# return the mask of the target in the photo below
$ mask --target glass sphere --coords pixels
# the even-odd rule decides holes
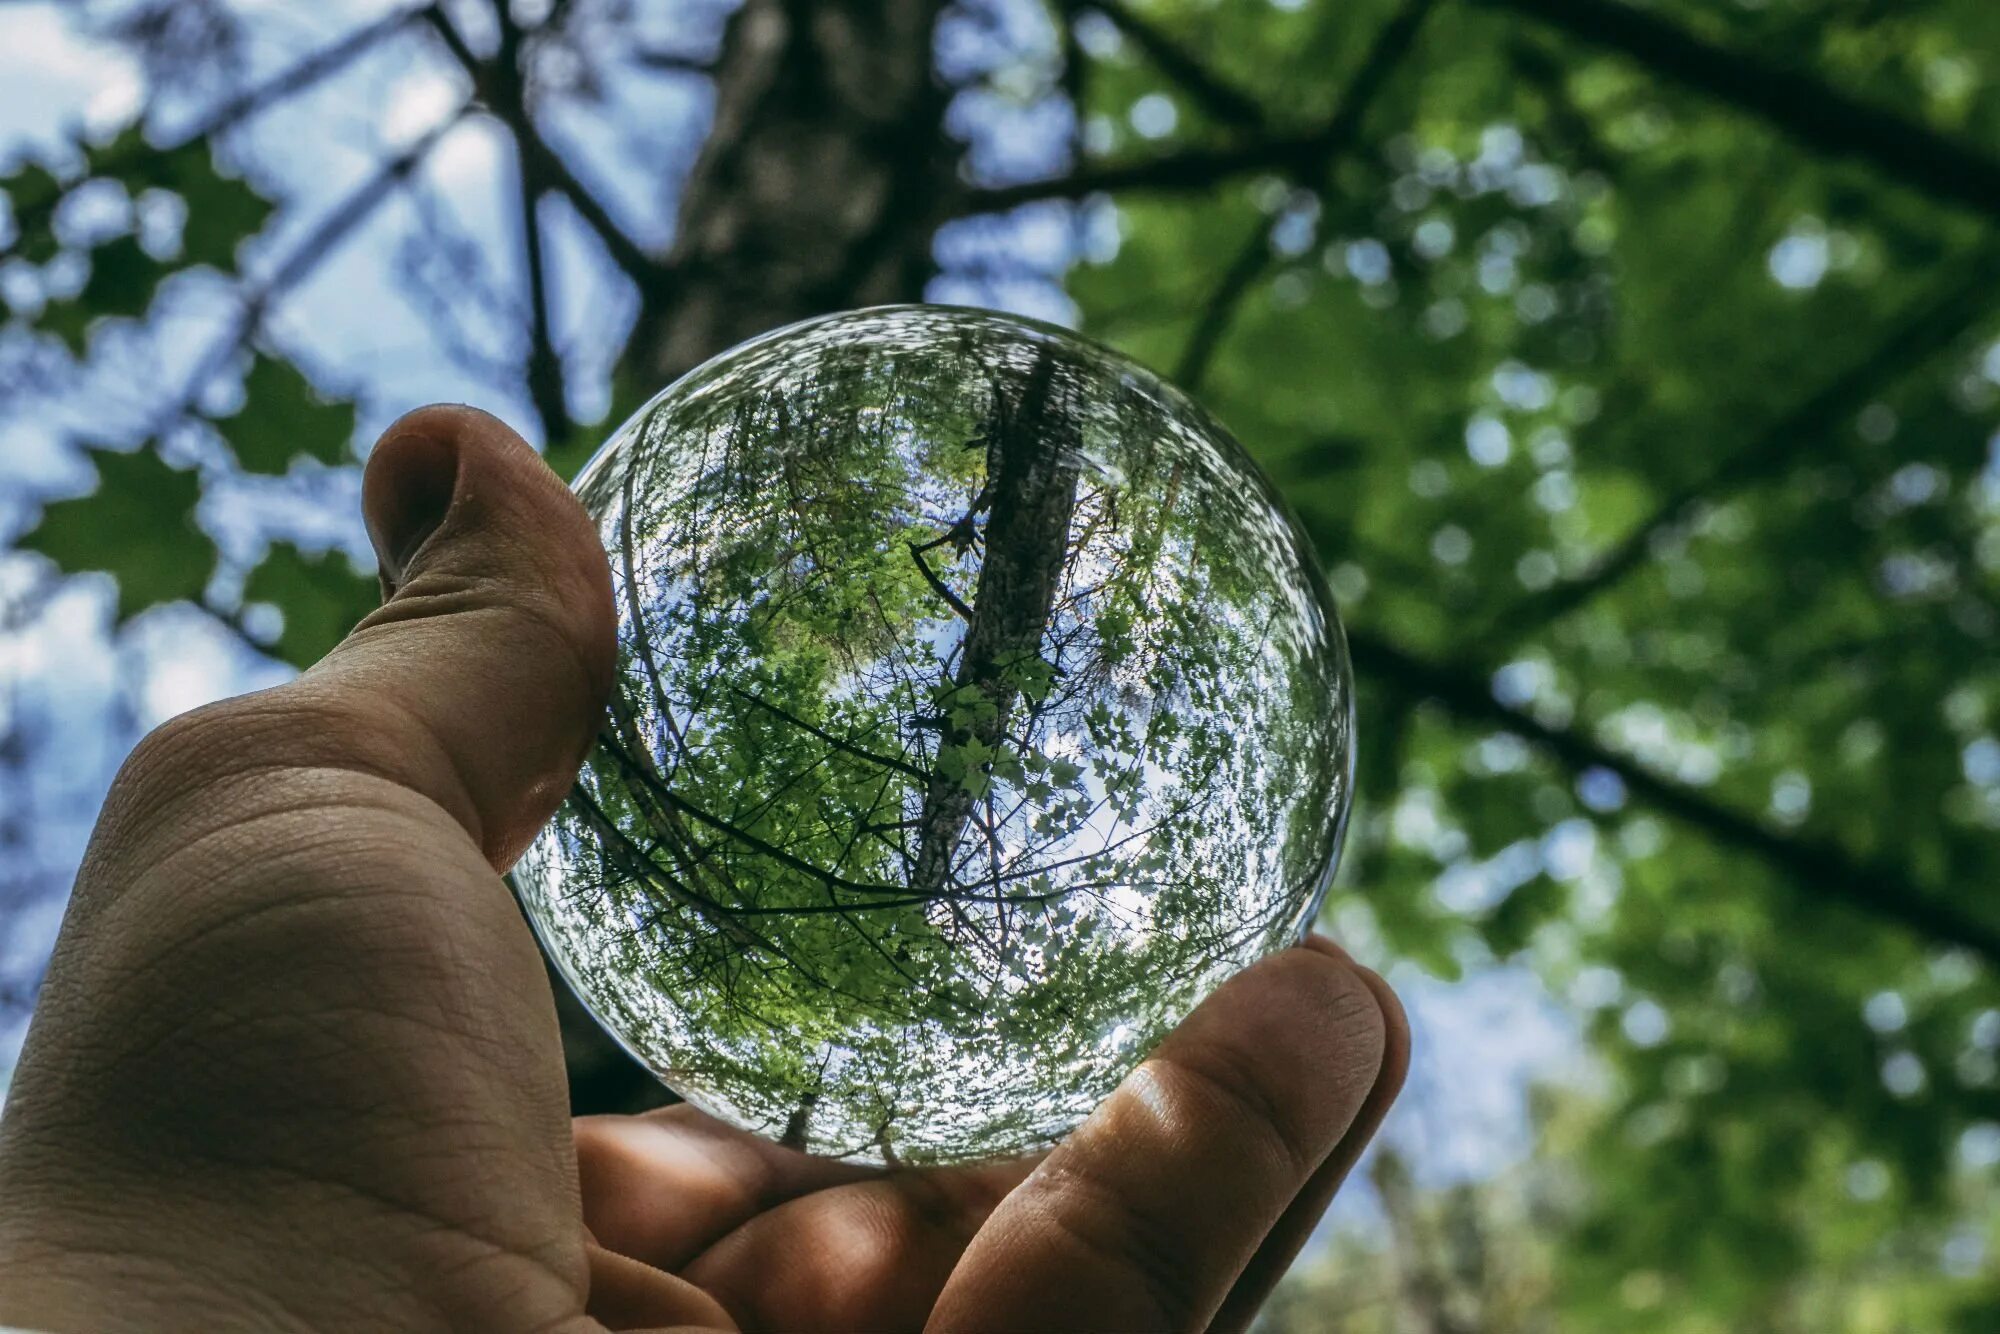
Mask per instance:
[[[722,1119],[816,1153],[889,1163],[947,1163],[1033,1150],[1065,1135],[1208,991],[1265,953],[1295,942],[1313,920],[1337,855],[1351,789],[1351,680],[1341,631],[1299,528],[1239,446],[1195,403],[1131,361],[1058,329],[993,312],[897,306],[813,319],[723,353],[653,399],[616,433],[575,482],[610,554],[619,618],[619,679],[600,737],[572,795],[519,865],[516,886],[546,950],[601,1025],[677,1094]]]

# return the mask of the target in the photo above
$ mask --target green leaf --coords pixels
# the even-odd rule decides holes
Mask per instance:
[[[102,571],[112,574],[118,585],[117,619],[121,623],[153,605],[200,598],[215,563],[214,546],[194,523],[193,512],[202,490],[197,474],[168,466],[149,443],[135,452],[122,453],[92,446],[89,451],[99,474],[99,486],[88,495],[47,504],[38,524],[19,540],[18,547],[50,557],[67,573]]]
[[[244,469],[255,473],[280,474],[301,454],[331,465],[342,460],[355,430],[356,410],[352,403],[330,401],[319,393],[295,364],[257,353],[245,380],[245,404],[240,411],[214,423]]]
[[[0,179],[0,191],[8,196],[14,224],[19,234],[10,249],[12,254],[32,264],[42,264],[55,257],[60,248],[52,226],[55,209],[64,192],[64,187],[55,175],[39,163],[25,162],[10,175]]]
[[[346,556],[337,550],[310,557],[287,541],[274,542],[265,558],[250,575],[244,588],[244,601],[272,604],[283,615],[283,630],[271,648],[275,656],[302,668],[319,659],[377,604],[377,589],[374,581],[358,574]]]
[[[209,265],[225,271],[234,271],[236,251],[243,240],[262,231],[276,207],[243,178],[224,174],[216,167],[209,144],[198,140],[160,155],[161,177],[155,183],[180,195],[187,207],[182,239],[184,253],[188,263]]]
[[[174,267],[147,254],[136,236],[127,235],[112,239],[92,250],[90,276],[76,299],[92,316],[137,317],[146,311],[160,282]]]
[[[128,180],[137,177],[149,184],[154,183],[151,172],[146,170],[148,163],[164,155],[147,141],[141,123],[136,120],[126,125],[113,139],[101,144],[85,144],[83,150],[87,173],[94,177],[100,176]]]
[[[81,357],[87,351],[89,326],[99,317],[138,317],[146,311],[162,279],[174,268],[147,253],[134,235],[122,235],[92,249],[90,273],[81,291],[72,298],[49,301],[35,321],[36,328],[59,338],[75,356]]]
[[[34,321],[34,327],[59,339],[77,356],[82,356],[87,346],[87,334],[93,312],[78,299],[49,302]]]

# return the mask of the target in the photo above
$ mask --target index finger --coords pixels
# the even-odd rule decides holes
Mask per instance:
[[[1350,964],[1328,953],[1299,947],[1269,957],[1220,987],[1003,1203],[968,1249],[937,1303],[929,1328],[950,1331],[1083,1329],[1100,1331],[1200,1329],[1210,1320],[1269,1230],[1346,1134],[1377,1082],[1387,1044],[1387,1023],[1379,999]]]

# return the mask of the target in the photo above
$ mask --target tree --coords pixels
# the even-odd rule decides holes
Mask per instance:
[[[1810,1262],[1825,1161],[1878,1164],[1911,1214],[1942,1207],[1950,1147],[2000,1117],[2000,910],[1985,891],[2000,871],[2000,729],[1996,729],[1993,313],[2000,95],[1978,69],[2000,19],[1984,0],[1624,3],[1620,0],[1382,0],[1261,7],[1185,3],[747,4],[668,45],[619,4],[398,9],[250,85],[223,77],[250,23],[224,6],[134,2],[90,17],[147,64],[157,109],[147,126],[7,171],[13,271],[81,282],[11,283],[1,371],[17,404],[35,384],[75,388],[180,284],[214,281],[233,296],[212,351],[138,416],[75,431],[104,466],[88,498],[54,497],[22,539],[45,592],[57,570],[110,570],[127,612],[181,598],[302,662],[366,601],[366,585],[311,547],[221,555],[194,504],[301,455],[343,461],[352,420],[271,316],[378,208],[423,197],[421,168],[453,121],[396,148],[317,220],[278,211],[232,152],[261,118],[390,49],[461,72],[466,115],[504,131],[519,160],[510,356],[557,462],[576,468],[600,431],[574,422],[587,372],[553,340],[564,277],[547,252],[566,227],[620,272],[638,314],[609,386],[617,409],[737,339],[828,308],[967,291],[997,300],[1045,277],[1025,237],[1053,222],[1081,326],[1194,387],[1271,472],[1317,543],[1353,634],[1362,802],[1332,919],[1357,950],[1441,971],[1519,958],[1576,1000],[1621,1101],[1589,1162],[1650,1184],[1643,1218],[1613,1193],[1570,1236],[1599,1276],[1654,1271],[1724,1327],[1763,1309]],[[714,87],[714,112],[690,170],[641,155],[625,171],[677,180],[670,221],[625,204],[555,127],[593,90],[635,71]],[[82,190],[188,205],[177,249],[144,229],[83,228]],[[210,390],[259,368],[285,430],[216,413]],[[641,1084],[579,1055],[580,1102],[628,1099]],[[478,285],[453,284],[435,327],[468,324]],[[1024,167],[1002,150],[1027,137],[1043,151]],[[285,610],[283,640],[269,641],[263,602]]]

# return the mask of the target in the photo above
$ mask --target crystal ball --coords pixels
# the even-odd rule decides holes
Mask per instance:
[[[846,313],[787,327],[721,354],[656,396],[610,439],[574,484],[609,553],[619,619],[619,679],[598,740],[571,795],[517,867],[516,888],[547,953],[602,1026],[676,1094],[723,1120],[815,1153],[897,1165],[965,1161],[1036,1150],[1069,1132],[1207,992],[1264,954],[1297,941],[1314,918],[1337,856],[1351,792],[1352,685],[1343,636],[1300,527],[1238,444],[1192,400],[1127,358],[1054,327],[984,311],[913,305]]]

